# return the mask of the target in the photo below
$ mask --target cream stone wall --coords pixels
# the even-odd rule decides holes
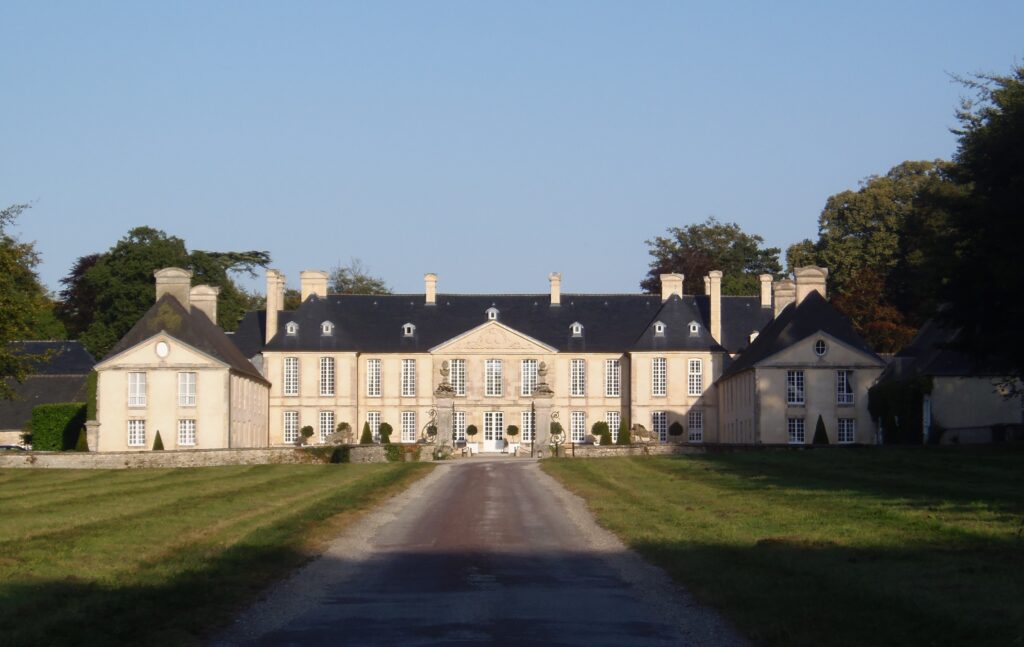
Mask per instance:
[[[747,370],[718,384],[717,389],[720,415],[720,442],[731,443],[752,444],[756,442],[756,422],[758,418],[758,402],[756,396],[756,374],[754,370]]]
[[[230,448],[245,447],[255,448],[268,446],[269,442],[268,415],[269,407],[269,390],[265,385],[238,374],[230,374]]]
[[[1001,423],[1024,423],[1024,410],[1021,396],[1006,398],[1000,394],[997,386],[1000,378],[982,377],[969,378],[957,377],[934,377],[931,397],[932,417],[932,426],[938,425],[948,430],[963,428],[987,427]]]
[[[264,375],[271,383],[269,394],[269,418],[268,422],[270,445],[284,445],[284,411],[299,411],[299,428],[308,425],[314,427],[314,435],[311,442],[319,440],[319,425],[320,411],[333,411],[335,415],[335,428],[339,422],[347,422],[357,429],[357,413],[356,390],[359,383],[357,355],[353,352],[340,353],[298,352],[265,352],[264,357]],[[297,396],[284,396],[284,357],[296,357],[299,361],[299,388]],[[334,358],[335,364],[335,392],[333,396],[320,396],[320,361],[322,357]]]
[[[722,372],[722,355],[703,352],[668,351],[631,353],[630,418],[633,424],[641,424],[653,433],[653,413],[657,411],[667,411],[667,425],[671,426],[673,422],[678,422],[684,427],[684,434],[679,437],[668,436],[668,442],[689,442],[688,414],[691,410],[697,408],[703,411],[703,442],[718,442],[718,410],[716,388],[712,385]],[[656,357],[666,357],[667,375],[666,396],[653,396],[653,364]],[[689,362],[693,358],[702,362],[702,395],[689,395],[688,380]]]

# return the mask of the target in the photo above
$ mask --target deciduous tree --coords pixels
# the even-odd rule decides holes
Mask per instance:
[[[335,267],[330,276],[331,291],[338,294],[357,294],[361,295],[382,294],[391,294],[392,292],[383,279],[371,275],[368,269],[359,258],[352,258],[348,265]]]

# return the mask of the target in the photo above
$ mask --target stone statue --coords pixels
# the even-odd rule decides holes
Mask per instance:
[[[534,390],[534,396],[544,398],[551,397],[555,394],[546,381],[548,370],[546,363],[541,361],[538,367],[538,383]]]
[[[446,360],[441,363],[440,373],[442,377],[441,382],[435,390],[435,395],[450,397],[454,395],[454,389],[449,381],[450,370],[448,361]]]

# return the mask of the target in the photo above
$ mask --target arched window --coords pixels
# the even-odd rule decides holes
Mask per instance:
[[[700,325],[695,321],[691,321],[689,324],[689,331],[690,335],[698,335],[700,331]]]
[[[333,335],[334,325],[331,321],[324,321],[321,325],[321,334],[324,336],[329,336]]]
[[[286,335],[293,336],[297,335],[299,328],[298,324],[294,322],[288,322],[285,327]]]
[[[665,333],[666,327],[667,326],[663,323],[659,321],[654,324],[654,331],[655,335],[659,336],[663,336]]]

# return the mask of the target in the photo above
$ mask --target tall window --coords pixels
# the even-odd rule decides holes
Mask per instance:
[[[485,361],[485,396],[501,396],[503,393],[503,379],[502,360],[494,359],[489,359]]]
[[[836,392],[837,404],[842,405],[850,405],[854,404],[854,394],[852,382],[853,370],[839,370],[836,374]]]
[[[651,392],[652,396],[665,396],[667,393],[667,359],[663,357],[655,357],[652,361]]]
[[[414,397],[416,394],[416,359],[402,359],[401,386],[401,395],[404,397]]]
[[[703,392],[703,381],[702,360],[698,359],[690,359],[688,362],[688,396],[700,396]]]
[[[381,359],[368,359],[367,362],[366,378],[367,382],[367,397],[381,397]]]
[[[805,443],[804,418],[788,418],[788,442],[791,444],[801,444]]]
[[[535,415],[533,411],[523,411],[521,414],[521,434],[522,442],[527,443],[532,442],[534,438],[535,422]]]
[[[688,438],[689,442],[702,442],[703,438],[704,418],[702,410],[691,410],[688,414]]]
[[[320,443],[325,443],[334,430],[335,413],[332,411],[320,411],[319,416],[319,435]]]
[[[132,372],[128,374],[128,407],[146,407],[146,374],[143,372]]]
[[[855,419],[851,418],[840,418],[838,421],[838,443],[855,443]]]
[[[571,414],[570,423],[571,441],[578,443],[585,441],[586,431],[586,419],[584,411],[572,411]]]
[[[454,411],[452,420],[453,428],[453,439],[456,441],[465,441],[466,439],[465,431],[466,427],[466,412],[462,411]]]
[[[320,379],[319,392],[320,396],[335,396],[335,359],[331,357],[320,357]]]
[[[379,434],[379,430],[381,422],[381,413],[378,411],[369,411],[367,414],[367,419],[374,442],[379,442],[380,439]]]
[[[618,442],[619,430],[621,422],[621,415],[620,411],[608,411],[606,414],[606,423],[608,424],[613,442]]]
[[[194,446],[196,443],[196,423],[195,419],[178,419],[178,446]]]
[[[134,419],[128,421],[128,445],[134,447],[143,447],[146,445],[145,422],[144,420]]]
[[[804,376],[804,372],[800,370],[787,371],[787,404],[792,405],[801,405],[805,404]]]
[[[605,393],[606,397],[620,397],[621,391],[621,368],[619,359],[610,359],[605,361]]]
[[[585,359],[572,359],[570,362],[570,396],[579,397],[585,396],[586,385],[585,366]]]
[[[660,442],[667,442],[668,435],[667,412],[661,411],[652,412],[652,432],[656,435]]]
[[[178,372],[178,405],[184,407],[191,407],[196,406],[196,372]]]
[[[456,396],[466,396],[466,363],[464,359],[453,359],[450,363],[450,383]]]
[[[412,443],[416,441],[416,413],[412,411],[405,411],[401,413],[401,437],[403,443]]]
[[[299,411],[284,411],[283,441],[287,444],[292,444],[296,442],[298,438],[299,426]]]
[[[504,423],[503,412],[484,412],[484,426],[483,433],[484,441],[495,441],[495,446],[499,447],[503,446],[501,442],[504,437]]]
[[[532,396],[537,385],[538,373],[538,361],[535,359],[525,359],[521,361],[521,396]]]
[[[295,357],[286,357],[284,360],[284,396],[297,396],[299,393],[299,358]]]

